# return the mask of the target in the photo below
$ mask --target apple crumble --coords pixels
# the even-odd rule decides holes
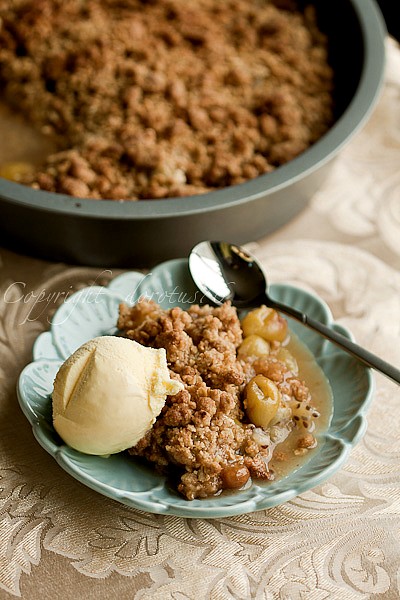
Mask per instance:
[[[313,5],[300,9],[295,0],[117,0],[0,0],[0,82],[3,98],[58,146],[41,167],[3,170],[6,174],[34,187],[84,198],[123,199],[152,199],[199,194],[240,183],[268,172],[294,158],[321,137],[333,123],[332,103],[333,73],[328,61],[327,37],[319,30]]]
[[[251,484],[252,479],[271,480],[275,476],[270,464],[273,457],[283,462],[286,458],[284,452],[274,452],[277,446],[289,436],[294,440],[289,451],[301,456],[317,444],[313,431],[319,413],[313,406],[309,389],[299,376],[295,356],[287,349],[288,333],[287,321],[274,310],[263,306],[247,314],[241,323],[234,307],[227,303],[219,307],[193,305],[186,312],[177,307],[164,311],[154,301],[142,299],[133,307],[121,304],[118,327],[123,335],[146,346],[165,348],[171,377],[183,383],[184,389],[175,395],[168,397],[165,405],[151,430],[129,451],[131,455],[145,458],[177,482],[178,491],[189,500],[214,495],[226,489],[239,489]]]

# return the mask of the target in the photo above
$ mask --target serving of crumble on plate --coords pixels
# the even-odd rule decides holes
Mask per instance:
[[[246,412],[246,398],[236,409],[232,403],[233,391],[230,386],[242,386],[260,375],[280,386],[279,368],[273,373],[278,363],[269,358],[257,374],[258,366],[251,356],[237,361],[233,348],[240,338],[238,322],[228,306],[220,308],[221,323],[230,323],[223,353],[231,352],[231,362],[207,376],[200,361],[191,373],[177,372],[175,376],[186,380],[181,412],[172,410],[167,405],[163,419],[171,418],[170,447],[165,456],[171,461],[174,454],[180,476],[176,482],[185,486],[177,491],[174,478],[159,471],[148,459],[145,447],[135,449],[136,456],[120,453],[107,458],[85,455],[66,446],[53,429],[51,415],[51,395],[54,377],[60,366],[82,343],[99,335],[118,334],[117,323],[120,304],[126,305],[126,326],[133,306],[137,305],[137,311],[144,310],[146,306],[157,313],[153,330],[132,321],[126,329],[144,337],[171,335],[169,310],[176,314],[176,327],[190,328],[190,322],[198,319],[215,323],[204,328],[204,337],[212,339],[216,329],[223,330],[211,308],[204,307],[190,277],[186,260],[179,259],[156,266],[150,274],[126,273],[114,279],[107,288],[99,287],[86,288],[71,296],[55,313],[50,331],[40,335],[34,346],[34,361],[21,372],[18,384],[18,396],[21,407],[32,426],[34,435],[42,446],[55,458],[62,468],[78,480],[100,493],[128,505],[145,511],[189,517],[211,518],[246,513],[280,504],[317,485],[332,475],[345,461],[352,446],[358,442],[366,427],[365,414],[372,394],[373,384],[369,370],[313,332],[289,320],[289,330],[304,343],[329,382],[332,392],[333,414],[314,418],[321,423],[311,434],[318,444],[309,451],[314,444],[303,430],[292,447],[299,451],[297,465],[279,474],[279,464],[285,464],[286,457],[278,454],[273,466],[276,478],[256,478],[257,453],[251,457],[254,429],[264,431],[264,427],[252,427]],[[220,463],[219,481],[229,482],[229,471],[221,476],[223,469],[230,464],[245,466],[252,478],[239,489],[225,485],[213,487],[211,473],[214,464],[209,460],[210,470],[206,471],[205,494],[201,491],[200,479],[193,465],[200,455],[186,456],[184,446],[175,443],[178,429],[190,426],[184,424],[185,419],[199,422],[207,437],[214,418],[217,422],[240,417],[231,430],[238,441],[221,442],[221,448],[226,454]],[[276,299],[296,306],[348,336],[348,332],[333,322],[329,309],[317,296],[300,289],[280,284],[271,286],[271,292]],[[212,342],[202,344],[194,325],[192,331],[194,343],[187,344],[194,358],[202,348],[206,357],[213,354]],[[195,399],[199,404],[190,406],[188,395],[193,379],[197,381]],[[243,383],[234,383],[241,368],[245,374]],[[156,462],[161,460],[161,449],[154,443]],[[161,308],[145,301],[138,304],[139,297],[158,302]],[[219,397],[219,404],[210,409],[209,399]],[[159,434],[167,428],[167,420],[160,424]],[[179,356],[170,356],[171,365],[173,358],[179,365]],[[184,454],[179,466],[179,448]],[[206,409],[200,406],[204,397]],[[230,430],[222,426],[224,435]],[[229,490],[218,493],[224,487]],[[207,392],[201,397],[200,390]]]

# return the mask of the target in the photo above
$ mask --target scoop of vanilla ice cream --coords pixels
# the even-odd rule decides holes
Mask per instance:
[[[52,398],[53,404],[53,421],[54,427],[63,440],[71,447],[87,454],[106,455],[119,452],[135,445],[151,427],[165,403],[167,395],[173,395],[183,389],[183,383],[170,379],[165,350],[145,347],[132,340],[111,336],[105,336],[90,340],[73,353],[61,366],[55,378]]]

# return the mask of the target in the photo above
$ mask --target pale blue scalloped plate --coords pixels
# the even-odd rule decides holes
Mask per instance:
[[[254,484],[247,490],[202,500],[187,501],[169,488],[164,477],[156,473],[151,467],[136,462],[123,453],[107,458],[85,455],[66,446],[53,429],[51,415],[51,395],[54,377],[61,363],[84,342],[97,336],[115,334],[119,303],[123,301],[132,304],[142,295],[151,297],[165,308],[178,305],[185,309],[192,303],[201,301],[201,294],[195,287],[190,276],[186,259],[164,262],[146,276],[136,272],[128,272],[114,279],[108,287],[92,287],[83,289],[69,298],[55,313],[50,331],[40,335],[33,346],[33,361],[21,372],[17,390],[21,408],[32,426],[35,437],[45,450],[51,454],[65,471],[84,484],[102,494],[127,505],[148,512],[189,517],[212,518],[242,514],[271,507],[287,501],[324,481],[339,469],[346,460],[352,447],[359,441],[366,428],[365,414],[373,393],[373,381],[370,371],[348,355],[313,332],[290,320],[290,327],[312,351],[331,384],[334,400],[334,411],[328,430],[320,436],[318,447],[308,462],[281,480],[267,484]],[[349,332],[333,322],[331,314],[326,304],[316,296],[297,288],[285,285],[273,285],[270,292],[276,300],[291,305],[350,337]]]

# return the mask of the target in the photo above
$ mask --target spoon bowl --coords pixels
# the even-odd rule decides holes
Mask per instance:
[[[239,309],[250,309],[263,304],[293,318],[321,334],[327,339],[355,357],[364,364],[380,372],[400,385],[400,370],[350,340],[344,336],[293,307],[277,302],[268,294],[267,279],[261,266],[256,259],[242,247],[227,242],[217,241],[203,241],[196,245],[192,250],[189,257],[189,270],[194,281],[202,293],[213,303],[219,305],[229,300]]]
[[[189,256],[189,266],[192,276],[200,290],[212,301],[217,305],[229,300],[238,308],[250,308],[265,303],[265,298],[267,283],[265,276],[258,262],[245,250],[239,246],[222,242],[209,242],[205,241],[196,245]]]

